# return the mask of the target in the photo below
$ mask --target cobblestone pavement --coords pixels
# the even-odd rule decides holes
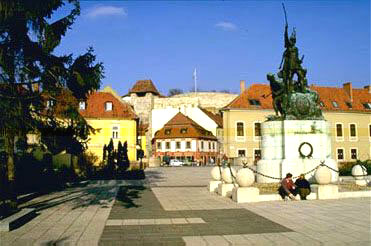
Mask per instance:
[[[35,198],[22,206],[38,208],[38,216],[23,226],[10,232],[0,233],[0,245],[141,245],[185,245],[355,245],[371,245],[370,220],[371,198],[362,198],[331,200],[314,200],[290,202],[278,201],[243,204],[236,204],[230,199],[220,197],[207,191],[206,186],[209,179],[210,167],[177,167],[175,168],[152,168],[146,170],[147,182],[101,181],[93,182],[85,186],[72,188]]]

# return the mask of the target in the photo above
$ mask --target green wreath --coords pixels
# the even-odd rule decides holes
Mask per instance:
[[[308,158],[312,157],[313,151],[313,147],[310,143],[306,142],[304,142],[300,144],[298,150],[301,157],[302,158]],[[303,154],[301,148],[305,145],[309,145],[310,149],[310,153],[307,155]]]

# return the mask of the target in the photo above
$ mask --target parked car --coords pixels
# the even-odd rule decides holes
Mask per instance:
[[[176,159],[171,159],[173,160],[170,160],[169,166],[182,166],[185,164],[181,161]]]

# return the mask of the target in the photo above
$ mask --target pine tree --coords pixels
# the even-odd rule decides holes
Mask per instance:
[[[103,73],[103,65],[95,62],[95,56],[91,47],[85,53],[74,59],[72,54],[58,56],[53,52],[60,43],[62,38],[71,27],[80,12],[79,0],[0,0],[0,7],[0,128],[5,134],[5,148],[7,153],[8,191],[11,196],[12,206],[16,207],[16,194],[14,190],[15,175],[14,166],[14,140],[16,136],[23,136],[32,131],[46,134],[43,130],[48,129],[53,134],[61,133],[62,139],[52,140],[64,144],[63,136],[68,136],[69,145],[62,147],[71,152],[85,145],[79,141],[85,141],[92,129],[79,114],[76,106],[64,105],[59,113],[67,124],[57,121],[57,112],[53,110],[47,110],[46,100],[61,100],[63,93],[67,93],[77,101],[85,99],[90,92],[99,88]],[[69,4],[72,8],[68,15],[55,21],[51,21],[54,13],[65,4]]]

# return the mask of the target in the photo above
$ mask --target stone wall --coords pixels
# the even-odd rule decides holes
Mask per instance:
[[[204,108],[209,109],[215,112],[229,104],[232,101],[239,95],[235,94],[224,93],[212,92],[199,92],[195,93],[189,93],[181,94],[166,98],[156,98],[154,101],[154,108],[178,107],[182,105],[186,105],[196,107],[198,106]]]

